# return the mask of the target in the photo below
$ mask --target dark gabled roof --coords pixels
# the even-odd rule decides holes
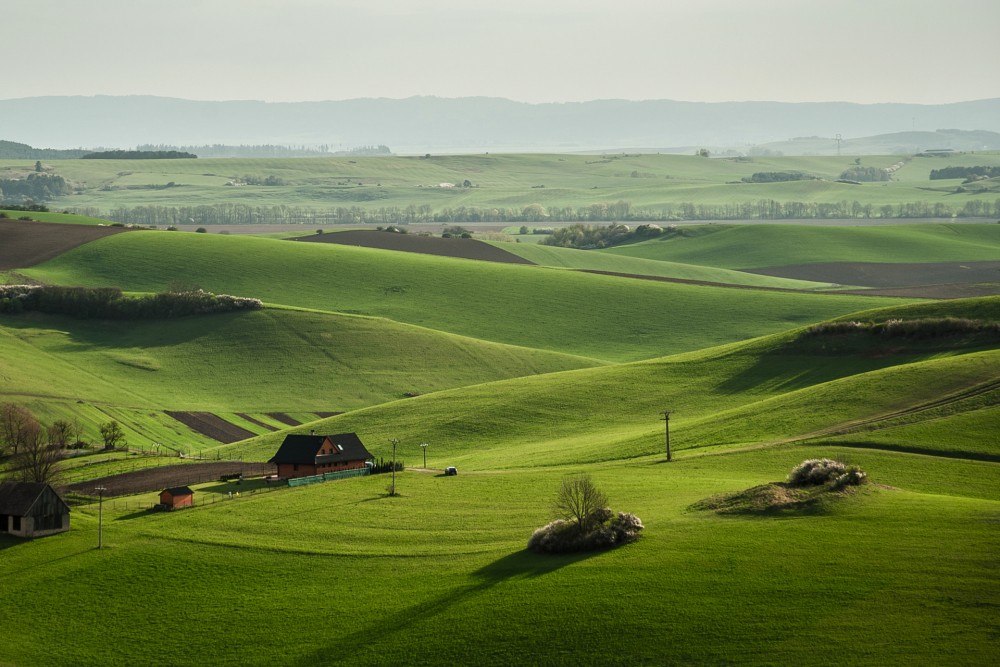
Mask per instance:
[[[327,462],[368,460],[373,458],[355,432],[330,435],[307,435],[295,434],[287,436],[276,453],[268,462],[278,464],[306,464],[310,465]],[[317,455],[326,437],[330,439],[338,448],[338,452],[334,454],[321,456]]]
[[[185,486],[180,486],[178,487],[173,487],[165,489],[162,493],[164,492],[168,493],[173,496],[193,495],[193,491],[189,487]]]
[[[28,516],[32,507],[45,493],[51,493],[68,512],[69,508],[59,495],[46,483],[8,481],[0,482],[0,513],[15,516]]]

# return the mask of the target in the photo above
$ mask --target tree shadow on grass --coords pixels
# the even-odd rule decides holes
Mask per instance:
[[[402,610],[382,616],[374,623],[353,633],[343,636],[331,644],[299,658],[294,664],[306,667],[329,662],[331,657],[339,655],[348,656],[354,655],[360,646],[368,645],[374,636],[380,643],[390,641],[395,637],[405,637],[405,633],[416,623],[423,622],[447,611],[454,606],[475,597],[502,582],[520,579],[531,579],[549,574],[569,565],[588,559],[603,552],[598,551],[561,555],[540,555],[524,549],[503,557],[471,573],[474,583],[448,588],[438,595]]]

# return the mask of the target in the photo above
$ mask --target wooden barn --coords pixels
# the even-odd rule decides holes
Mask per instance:
[[[40,537],[66,531],[70,528],[70,508],[49,484],[29,482],[3,481],[0,485],[0,534],[8,534],[26,538]]]
[[[343,433],[334,435],[296,434],[287,436],[276,453],[268,462],[276,464],[279,478],[294,478],[365,467],[365,462],[373,458],[355,433]]]
[[[160,505],[166,509],[172,510],[180,508],[193,506],[193,492],[188,486],[181,486],[166,489],[162,491],[159,496]]]

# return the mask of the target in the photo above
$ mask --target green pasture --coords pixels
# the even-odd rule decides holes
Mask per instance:
[[[193,206],[226,203],[299,206],[319,209],[357,206],[368,210],[383,207],[430,207],[433,211],[462,207],[521,209],[533,203],[547,207],[586,207],[593,203],[627,201],[636,207],[657,210],[683,203],[715,205],[757,199],[834,203],[846,200],[874,206],[924,201],[961,209],[966,200],[978,198],[992,205],[997,193],[955,193],[960,181],[928,181],[929,170],[950,165],[1000,165],[1000,153],[988,152],[928,159],[893,156],[864,156],[859,166],[889,167],[903,161],[892,182],[855,185],[834,182],[844,170],[857,165],[853,156],[720,158],[653,154],[581,155],[468,155],[415,157],[155,160],[61,160],[45,164],[50,172],[71,181],[76,191],[51,202],[54,208],[93,207],[106,211],[123,206]],[[788,183],[744,184],[740,180],[757,172],[803,172],[822,180]],[[227,186],[245,176],[281,178],[282,186]],[[11,174],[33,171],[33,161],[2,161],[0,167]],[[442,183],[460,186],[442,189]],[[461,187],[468,180],[473,187]]]
[[[278,653],[283,664],[625,664],[651,663],[828,664],[832,655],[854,664],[991,664],[999,655],[991,633],[998,620],[996,564],[1000,477],[996,464],[840,448],[830,445],[681,458],[667,465],[658,457],[586,467],[615,509],[635,512],[645,523],[643,538],[633,545],[599,554],[545,557],[523,551],[528,535],[551,518],[549,506],[561,478],[580,466],[485,474],[464,471],[452,478],[409,472],[398,475],[399,498],[385,497],[386,475],[261,494],[172,513],[104,509],[103,550],[97,551],[97,505],[76,510],[72,532],[31,542],[0,539],[0,596],[23,603],[0,606],[0,623],[5,635],[22,639],[0,646],[0,661],[29,665],[122,665],[200,661],[222,665],[272,665]],[[874,484],[851,495],[783,515],[722,516],[690,508],[698,500],[782,479],[798,461],[819,455],[846,458],[868,470]],[[183,606],[183,632],[163,612]],[[220,640],[220,628],[239,627],[239,641]],[[348,624],[317,625],[316,619],[351,619]],[[288,628],[309,628],[289,637]]]
[[[260,298],[267,302],[343,313],[369,315],[478,339],[610,361],[624,361],[660,356],[765,334],[892,302],[888,299],[814,294],[789,294],[641,281],[528,266],[496,264],[328,244],[301,243],[244,237],[147,231],[117,235],[74,249],[49,262],[22,272],[50,284],[120,287],[137,291],[162,291],[179,282],[216,292]]]
[[[824,262],[870,262],[917,263],[959,261],[996,261],[1000,254],[1000,225],[945,224],[891,225],[871,227],[788,225],[703,225],[684,227],[683,234],[597,251],[608,254],[734,269],[758,268]]]
[[[513,253],[541,266],[600,271],[646,276],[663,277],[682,280],[701,281],[725,284],[807,290],[819,290],[833,286],[829,284],[749,274],[744,272],[622,255],[527,243],[493,242],[496,246]]]
[[[71,224],[94,225],[108,224],[107,221],[87,216],[67,213],[55,212],[43,212],[27,211],[7,210],[0,208],[0,212],[4,213],[9,220],[16,220],[23,217],[42,222],[52,222],[64,224]]]
[[[428,441],[428,464],[512,469],[636,458],[664,450],[664,427],[658,413],[671,409],[672,448],[679,450],[747,446],[763,442],[812,438],[914,406],[921,407],[997,381],[998,355],[995,341],[951,342],[948,348],[926,343],[860,343],[851,354],[830,354],[811,345],[801,346],[795,332],[644,362],[567,372],[473,386],[351,412],[310,426],[328,432],[357,431],[376,455],[391,456],[390,438],[400,439],[399,455],[409,463],[420,455],[418,444]],[[284,435],[270,434],[222,450],[252,460],[274,452]],[[988,453],[990,442],[954,447],[973,454]],[[937,450],[931,443],[900,444],[901,448]],[[977,408],[977,403],[956,403],[951,413]],[[995,317],[998,299],[990,299]]]

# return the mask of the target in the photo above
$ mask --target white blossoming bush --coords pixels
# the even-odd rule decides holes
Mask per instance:
[[[589,528],[582,530],[576,522],[558,519],[534,531],[528,542],[528,549],[540,553],[568,553],[608,548],[632,542],[638,539],[644,527],[640,519],[632,513],[619,512],[616,516],[610,508],[600,508],[592,514],[588,523]]]
[[[835,490],[851,485],[859,485],[865,482],[867,477],[866,473],[856,466],[849,466],[839,461],[824,458],[805,460],[794,468],[788,476],[789,483],[794,486],[816,486],[829,483]]]

